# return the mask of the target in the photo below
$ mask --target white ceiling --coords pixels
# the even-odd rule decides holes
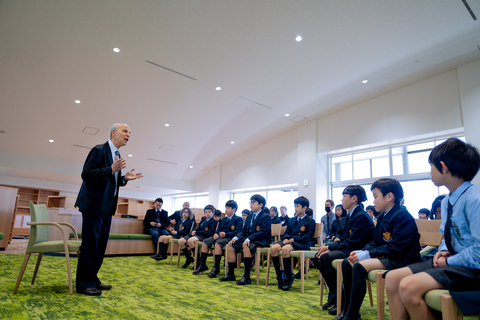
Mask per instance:
[[[200,177],[210,169],[300,125],[290,120],[301,115],[308,121],[480,58],[480,22],[473,20],[461,1],[443,0],[347,0],[341,1],[321,0],[301,1],[271,0],[152,0],[148,1],[88,0],[30,0],[16,1],[0,0],[0,131],[0,150],[82,164],[89,150],[72,145],[91,147],[107,140],[109,128],[115,122],[125,122],[131,126],[132,135],[128,145],[121,150],[123,156],[133,154],[127,161],[128,169],[133,167],[147,175],[191,181]],[[480,18],[480,0],[468,0],[473,12]],[[99,129],[96,135],[81,133],[86,126]],[[188,76],[183,76],[147,62],[152,62]],[[159,149],[164,144],[174,146],[169,150]],[[120,47],[121,53],[113,53],[113,47]],[[4,168],[0,174],[16,172]],[[294,41],[297,35],[304,37],[301,42]],[[170,163],[152,161],[147,158],[165,161]],[[34,178],[43,179],[39,172]]]

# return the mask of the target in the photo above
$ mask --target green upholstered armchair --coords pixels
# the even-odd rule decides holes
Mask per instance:
[[[75,229],[71,224],[60,222],[49,222],[47,209],[45,205],[35,205],[31,202],[29,203],[30,208],[31,222],[26,224],[31,225],[30,232],[30,236],[22,266],[20,272],[14,291],[16,294],[30,257],[32,253],[38,253],[38,257],[31,284],[33,285],[36,277],[43,254],[49,252],[65,252],[68,274],[70,294],[73,294],[70,260],[69,256],[71,252],[78,252],[80,249],[81,241],[78,241],[77,233]],[[63,236],[63,240],[52,241],[48,241],[49,237],[49,226],[54,226],[60,229]],[[62,225],[69,227],[73,231],[75,240],[68,240],[69,233],[64,230]]]

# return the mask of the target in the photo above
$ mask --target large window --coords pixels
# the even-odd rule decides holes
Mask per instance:
[[[259,194],[266,198],[266,204],[268,208],[269,208],[275,205],[280,213],[280,206],[287,206],[287,214],[289,217],[293,217],[295,212],[294,207],[293,201],[298,197],[298,184],[292,184],[288,185],[275,186],[252,189],[235,190],[231,193],[233,193],[233,200],[237,201],[239,215],[245,209],[250,210],[250,200],[251,196],[255,194]]]
[[[430,181],[430,165],[428,161],[428,156],[433,148],[446,140],[446,136],[437,139],[404,145],[394,145],[372,150],[368,150],[338,154],[330,156],[330,195],[336,204],[341,204],[342,194],[343,189],[348,185],[357,184],[365,188],[368,200],[364,203],[365,207],[373,204],[373,197],[370,189],[373,182],[382,177],[394,178],[400,181],[404,191],[404,204],[412,215],[417,219],[419,209],[424,208],[430,209],[434,199],[439,195],[448,193],[447,187],[437,187]],[[465,141],[464,135],[458,138]]]
[[[201,194],[185,195],[174,197],[173,201],[174,209],[173,211],[178,210],[180,210],[185,202],[189,202],[190,204],[190,208],[202,208],[202,209],[207,205],[209,204],[209,198],[208,193],[203,193]]]

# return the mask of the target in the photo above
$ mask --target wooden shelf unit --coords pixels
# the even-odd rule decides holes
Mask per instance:
[[[30,222],[30,215],[29,202],[31,201],[35,204],[43,204],[47,205],[49,195],[50,196],[58,196],[61,192],[57,190],[42,189],[38,188],[33,188],[21,186],[6,186],[4,187],[18,188],[17,197],[18,198],[17,203],[15,207],[16,212],[14,221],[13,226],[12,236],[28,236],[30,231],[30,227],[25,223]]]
[[[117,207],[117,211],[114,217],[119,217],[123,214],[133,215],[139,218],[143,219],[147,210],[154,208],[154,200],[134,199],[119,197]]]

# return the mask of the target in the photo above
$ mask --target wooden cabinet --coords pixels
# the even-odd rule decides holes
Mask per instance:
[[[47,208],[58,208],[75,209],[76,196],[69,196],[63,195],[65,196],[49,196],[47,202]]]
[[[4,249],[7,247],[9,242],[10,242],[12,229],[12,223],[14,215],[16,199],[17,195],[17,188],[0,187],[0,232],[4,233],[4,238],[0,242],[0,248]]]
[[[136,216],[139,218],[143,219],[147,210],[154,208],[154,201],[150,200],[134,199],[119,197],[118,201],[117,210],[115,217],[121,217],[121,214],[126,215],[126,214]]]

